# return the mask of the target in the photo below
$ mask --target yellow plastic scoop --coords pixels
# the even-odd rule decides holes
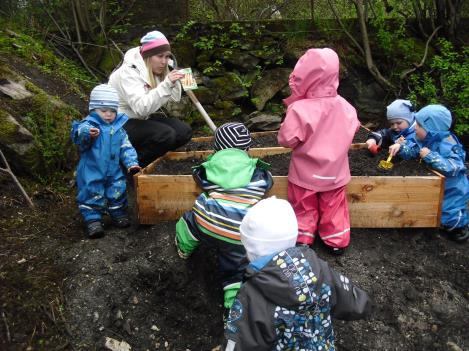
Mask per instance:
[[[378,165],[379,168],[385,170],[389,170],[393,168],[393,162],[392,164],[391,160],[393,156],[390,154],[386,160],[381,160]]]

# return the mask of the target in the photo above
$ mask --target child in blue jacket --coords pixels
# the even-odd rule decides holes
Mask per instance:
[[[321,350],[335,350],[332,318],[351,320],[365,318],[371,311],[371,301],[366,292],[357,287],[345,276],[332,270],[327,263],[319,258],[311,248],[302,246],[295,248],[298,232],[298,225],[293,208],[287,201],[272,197],[261,201],[249,209],[240,226],[241,241],[245,247],[250,264],[247,268],[244,281],[230,311],[225,329],[224,351],[249,351],[294,350],[314,351]]]
[[[428,105],[416,113],[416,122],[415,139],[396,143],[389,148],[390,154],[400,156],[404,159],[421,158],[427,165],[445,176],[445,186],[441,219],[442,229],[448,233],[450,239],[460,243],[467,241],[469,237],[469,222],[467,209],[469,198],[469,183],[464,162],[465,158],[465,152],[460,142],[449,130],[452,122],[452,117],[450,111],[442,105]]]
[[[210,156],[208,160],[201,165],[193,169],[193,178],[204,191],[198,196],[192,209],[184,214],[176,225],[176,241],[178,253],[182,258],[188,258],[201,244],[216,248],[218,255],[218,269],[224,292],[224,307],[229,310],[240,286],[246,265],[246,253],[240,240],[239,231],[239,226],[248,209],[258,202],[272,186],[273,182],[269,169],[270,165],[250,156],[246,151],[251,146],[251,137],[247,128],[241,123],[226,123],[216,129],[214,145],[216,152]]]
[[[73,121],[71,136],[74,143],[79,146],[80,158],[77,168],[76,177],[78,192],[76,197],[79,209],[85,221],[88,238],[97,238],[104,235],[104,230],[102,224],[102,217],[105,212],[110,215],[112,223],[117,227],[124,228],[131,224],[127,214],[126,179],[122,166],[130,173],[136,172],[140,170],[137,159],[137,153],[129,141],[127,134],[123,127],[128,119],[126,114],[117,114],[119,100],[117,90],[106,84],[102,84],[95,87],[90,94],[89,115],[79,122]]]
[[[386,114],[390,127],[371,132],[367,137],[366,143],[370,152],[375,156],[381,148],[387,148],[392,145],[400,139],[401,140],[413,138],[415,134],[415,124],[416,126],[414,108],[411,102],[408,100],[397,99],[387,106],[387,110]]]

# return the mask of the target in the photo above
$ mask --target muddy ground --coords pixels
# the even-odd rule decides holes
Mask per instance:
[[[2,174],[0,178],[0,286],[0,350],[103,350],[105,337],[124,340],[135,350],[210,350],[221,342],[222,334],[222,292],[216,276],[214,252],[202,249],[185,262],[178,257],[173,246],[175,222],[166,222],[151,226],[133,225],[130,229],[120,230],[110,227],[108,221],[104,238],[90,241],[85,238],[80,217],[74,202],[74,187],[61,194],[45,189],[30,194],[38,209],[29,210],[11,180]],[[448,240],[435,229],[362,229],[354,228],[350,249],[341,257],[331,256],[318,241],[314,246],[319,255],[370,293],[375,303],[373,313],[368,320],[352,322],[335,321],[337,349],[354,351],[367,350],[469,350],[469,306],[468,243],[461,245]],[[135,220],[133,188],[129,188],[129,198]]]

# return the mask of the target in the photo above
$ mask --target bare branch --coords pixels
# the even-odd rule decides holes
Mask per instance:
[[[429,45],[431,41],[436,34],[442,27],[441,25],[434,30],[426,42],[424,54],[420,63],[414,66],[413,68],[405,70],[400,74],[400,79],[402,80],[408,75],[424,65],[425,62],[427,57]]]
[[[366,64],[369,71],[375,79],[383,88],[388,89],[390,88],[393,89],[395,88],[393,84],[388,81],[385,77],[383,77],[377,66],[375,64],[373,60],[369,39],[368,34],[365,17],[365,10],[363,0],[352,0],[355,6],[359,23],[362,38],[362,42],[363,48],[365,55],[364,54]]]
[[[336,19],[344,32],[349,38],[359,51],[362,56],[365,56],[365,53],[362,47],[345,27],[345,26],[342,21],[339,13],[333,0],[328,0],[328,2],[333,12]]]
[[[5,168],[0,168],[0,171],[7,173],[10,175],[22,194],[25,198],[27,202],[29,207],[34,209],[35,207],[33,203],[20,183],[11,169],[2,151],[0,149],[0,158],[2,159],[3,163],[5,166]]]

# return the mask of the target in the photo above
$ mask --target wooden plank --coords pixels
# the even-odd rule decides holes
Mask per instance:
[[[438,176],[424,177],[383,177],[353,177],[347,188],[351,222],[351,226],[357,228],[435,227],[439,226],[439,219],[441,211],[441,190],[444,179]],[[142,175],[138,177],[137,194],[138,213],[141,224],[154,224],[163,220],[175,220],[192,207],[195,199],[201,192],[190,175]],[[268,196],[275,195],[280,198],[287,199],[287,176],[274,176],[274,185]]]
[[[441,210],[440,194],[444,179],[438,176],[422,177],[399,177],[395,176],[389,177],[363,177],[353,177],[347,188],[347,194],[351,218],[351,226],[365,228],[438,227]]]

